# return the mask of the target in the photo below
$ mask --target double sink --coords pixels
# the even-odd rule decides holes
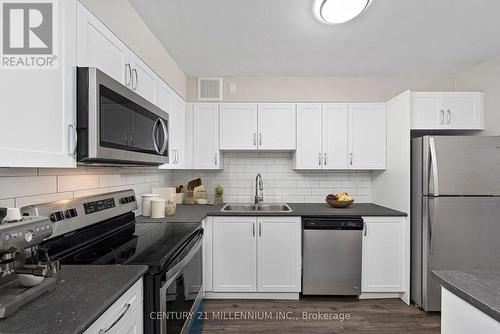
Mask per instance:
[[[281,213],[292,212],[292,209],[286,204],[261,204],[257,205],[251,204],[227,204],[220,210],[223,212],[272,212]]]

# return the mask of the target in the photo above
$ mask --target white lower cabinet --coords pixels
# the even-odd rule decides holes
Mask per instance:
[[[211,233],[205,234],[205,250],[211,243],[212,259],[205,259],[205,266],[212,264],[212,268],[204,267],[206,291],[224,292],[300,292],[301,256],[301,228],[300,217],[212,217],[212,228],[207,228]],[[206,277],[212,272],[212,280]],[[209,239],[211,234],[213,240]]]
[[[213,222],[213,291],[218,292],[256,292],[256,269],[257,257],[256,226],[257,222],[255,217],[216,217]]]
[[[297,218],[282,217],[259,217],[257,220],[258,225],[257,252],[257,290],[260,292],[300,292],[301,284],[301,225]]]
[[[143,279],[141,278],[130,288],[111,306],[83,333],[86,334],[104,333],[108,334],[127,334],[131,333],[136,334],[143,334]]]
[[[362,249],[362,292],[405,292],[405,265],[406,261],[405,234],[405,227],[406,217],[363,217],[365,224],[365,230],[363,234]]]

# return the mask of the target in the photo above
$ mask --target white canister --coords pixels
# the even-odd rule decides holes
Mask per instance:
[[[165,216],[165,200],[160,198],[155,198],[150,201],[151,214],[151,218],[164,218]]]
[[[157,194],[143,194],[142,197],[142,215],[146,217],[149,217],[151,214],[151,200],[159,198],[159,195]]]

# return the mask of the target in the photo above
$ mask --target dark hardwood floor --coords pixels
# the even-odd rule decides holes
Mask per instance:
[[[349,333],[380,334],[403,333],[440,333],[440,314],[428,314],[404,303],[400,300],[396,299],[362,300],[314,298],[308,298],[295,301],[271,300],[205,300],[205,316],[203,334],[220,333]],[[326,319],[303,319],[303,311],[307,317],[314,317],[320,314],[330,318]],[[245,315],[248,319],[242,319]],[[279,315],[283,319],[278,319]],[[253,315],[254,319],[249,318]],[[343,316],[344,320],[339,319]]]

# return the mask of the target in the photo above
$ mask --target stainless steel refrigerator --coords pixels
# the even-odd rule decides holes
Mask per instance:
[[[466,270],[471,269],[500,270],[500,137],[476,136],[427,136],[412,139],[412,188],[411,241],[411,298],[416,305],[427,311],[441,311],[440,287],[431,273],[432,270]]]

